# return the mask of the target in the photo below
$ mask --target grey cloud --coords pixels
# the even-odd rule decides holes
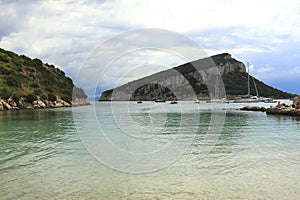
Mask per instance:
[[[28,0],[23,1],[19,0],[15,1],[5,0],[1,0],[0,5],[1,12],[0,15],[0,28],[1,26],[0,33],[0,38],[1,38],[14,32],[21,30],[24,28],[24,23],[25,25],[26,21],[30,15],[31,11],[40,1]]]

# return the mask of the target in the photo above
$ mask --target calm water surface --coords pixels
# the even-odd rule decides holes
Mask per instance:
[[[119,102],[114,103],[117,108],[113,116],[110,110],[110,103],[95,103],[96,116],[101,126],[111,139],[115,139],[122,148],[130,148],[123,137],[117,137],[119,131],[115,124],[121,125],[126,132],[134,131],[130,119],[139,124],[147,126],[150,122],[164,125],[150,130],[158,136],[153,138],[153,143],[158,145],[166,143],[175,135],[183,135],[194,134],[195,138],[187,150],[173,163],[167,167],[152,173],[133,174],[120,172],[104,165],[88,153],[81,141],[76,129],[71,108],[41,110],[35,111],[22,111],[0,112],[0,199],[300,199],[300,122],[299,118],[268,116],[260,112],[247,112],[235,110],[244,104],[223,104],[213,105],[205,103],[181,102],[175,105],[167,103],[158,105],[148,101],[142,104]],[[200,150],[206,133],[210,125],[212,114],[215,110],[220,111],[220,115],[226,114],[224,125],[218,141],[210,153],[204,157]],[[95,113],[91,113],[93,106],[73,108],[77,118],[84,122]],[[88,130],[93,131],[100,127],[88,126]],[[190,123],[179,124],[182,116],[185,121]],[[145,151],[153,151],[145,147]],[[190,129],[196,125],[197,129]],[[131,112],[127,112],[129,106]]]

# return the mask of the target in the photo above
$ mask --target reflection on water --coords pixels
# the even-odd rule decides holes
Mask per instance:
[[[57,111],[7,111],[0,114],[0,156],[0,173],[3,173],[7,170],[12,170],[23,167],[28,167],[44,159],[54,156],[63,152],[59,144],[63,144],[66,140],[66,133],[71,128],[72,130],[72,123],[71,112]]]
[[[70,108],[34,111],[13,111],[0,113],[0,198],[7,199],[298,199],[300,195],[300,129],[299,118],[268,116],[264,113],[246,112],[235,110],[227,110],[224,126],[216,145],[206,157],[201,156],[201,147],[205,144],[205,140],[212,116],[207,104],[196,104],[185,102],[182,111],[177,109],[179,105],[162,105],[158,108],[149,102],[142,105],[130,104],[130,114],[124,111],[125,103],[117,103],[116,116],[112,116],[109,103],[96,103],[97,119],[110,138],[123,142],[129,138],[139,136],[136,130],[142,131],[146,134],[153,133],[148,139],[153,139],[153,144],[164,144],[171,138],[178,135],[184,136],[195,135],[193,142],[183,155],[174,163],[168,167],[154,173],[136,175],[121,173],[104,166],[87,153],[79,139],[74,126],[72,113]],[[89,118],[88,107],[79,107],[74,110],[81,114],[81,118]],[[131,135],[124,137],[121,133],[131,131]],[[89,127],[89,131],[93,131],[99,127]]]

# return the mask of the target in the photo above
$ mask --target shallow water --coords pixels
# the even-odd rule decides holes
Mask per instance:
[[[184,102],[174,105],[166,103],[158,104],[147,102],[141,104],[122,102],[113,102],[113,109],[109,102],[97,102],[96,105],[72,108],[53,109],[29,111],[0,112],[0,199],[300,199],[300,119],[291,117],[268,116],[264,113],[235,110],[245,104],[215,104]],[[161,157],[161,163],[156,160],[145,161],[156,164],[147,168],[150,173],[123,173],[127,169],[142,170],[134,166],[144,161],[127,163],[129,167],[125,169],[122,162],[127,162],[126,158],[116,166],[100,159],[87,151],[88,145],[80,140],[87,134],[99,133],[99,127],[112,142],[119,148],[127,152],[147,154],[158,150],[168,144],[175,150],[185,147],[183,152],[176,157]],[[221,132],[217,136],[209,138],[207,132],[210,127],[222,127]],[[177,147],[172,146],[172,142],[176,137],[180,139]],[[142,138],[150,143],[138,142],[131,138]],[[113,162],[119,157],[109,152],[104,152],[111,156]],[[207,152],[202,151],[205,146],[214,147]],[[160,166],[165,160],[170,158],[171,162]],[[99,124],[92,123],[94,117]],[[219,120],[213,121],[214,115]],[[193,140],[188,144],[191,135]],[[103,151],[101,144],[99,149]],[[81,131],[79,136],[77,130]],[[264,104],[268,106],[273,104]]]

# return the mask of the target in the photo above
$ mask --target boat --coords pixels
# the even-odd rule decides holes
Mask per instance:
[[[143,102],[141,101],[137,101],[138,104],[141,104]]]
[[[156,103],[160,103],[167,102],[165,100],[161,99],[156,99],[155,101]]]
[[[197,99],[196,98],[195,103],[199,103],[201,102]]]
[[[276,101],[272,98],[266,98],[262,101],[265,103],[277,103],[277,101]]]
[[[171,104],[177,104],[177,101],[174,100],[169,103]]]
[[[231,102],[234,103],[257,103],[262,101],[261,99],[256,96],[250,96],[250,98],[243,98],[235,99]]]
[[[210,103],[231,103],[231,101],[224,98],[222,99],[214,99],[208,100],[205,102]]]
[[[247,82],[248,90],[248,94],[246,95],[240,95],[239,98],[235,98],[232,102],[233,103],[255,103],[262,102],[261,98],[259,96],[258,90],[256,86],[256,84],[253,78],[253,81],[256,93],[256,96],[252,96],[250,93],[250,78],[249,67],[249,63],[247,63],[248,73],[247,72],[248,76],[248,80]]]

